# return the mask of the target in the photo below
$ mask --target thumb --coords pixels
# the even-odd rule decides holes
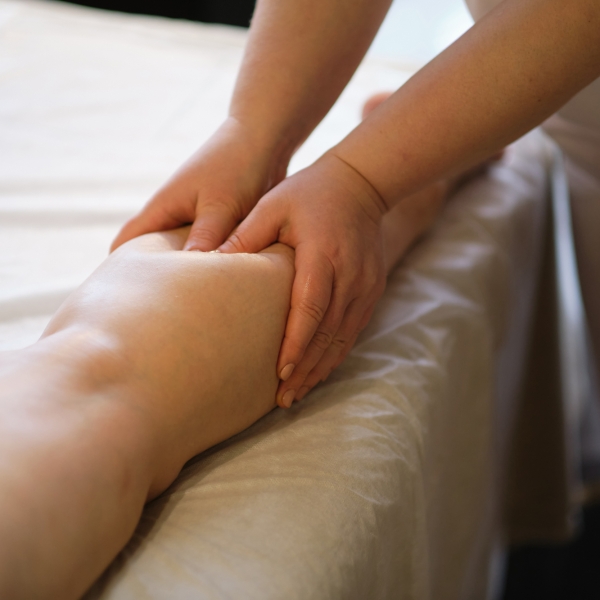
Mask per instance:
[[[259,203],[254,209],[239,226],[218,249],[219,252],[226,253],[256,253],[266,248],[278,240],[281,222],[277,211],[263,209]]]
[[[197,212],[196,217],[192,226],[183,250],[197,250],[205,252],[215,250],[226,238],[231,232],[237,224],[237,220],[229,209],[224,205],[205,206]]]

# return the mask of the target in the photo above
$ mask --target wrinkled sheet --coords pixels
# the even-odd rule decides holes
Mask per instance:
[[[369,325],[340,369],[291,411],[275,410],[243,433],[191,461],[168,491],[148,505],[132,540],[86,597],[107,600],[175,598],[317,599],[419,599],[484,598],[491,584],[493,547],[500,541],[499,506],[516,392],[522,373],[544,223],[547,147],[535,133],[514,145],[500,164],[456,194],[433,230],[390,276],[388,287]],[[0,0],[0,350],[32,344],[57,306],[102,260],[118,227],[222,120],[246,38],[244,32],[230,28],[106,13],[49,2]],[[335,108],[295,158],[292,171],[308,164],[356,124],[361,103],[371,92],[397,87],[410,75],[393,64],[366,60]]]

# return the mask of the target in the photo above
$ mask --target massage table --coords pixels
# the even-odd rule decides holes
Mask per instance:
[[[478,599],[497,596],[502,576],[502,551],[507,538],[504,510],[513,435],[527,356],[548,215],[548,169],[553,156],[547,141],[535,131],[508,149],[501,162],[457,192],[433,228],[390,275],[384,296],[348,358],[329,378],[290,410],[276,409],[247,430],[191,460],[168,491],[147,505],[134,536],[86,595],[86,600],[215,599]],[[112,13],[41,0],[0,0],[0,351],[33,344],[58,306],[102,261],[118,229],[223,120],[247,34],[235,28]],[[358,123],[361,103],[373,92],[399,87],[412,73],[399,63],[367,58],[329,115],[294,157],[290,172],[308,165]]]

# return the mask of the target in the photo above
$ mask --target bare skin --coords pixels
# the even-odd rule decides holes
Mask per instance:
[[[114,252],[60,308],[37,343],[23,350],[0,353],[0,522],[0,598],[77,598],[88,588],[130,538],[145,503],[167,489],[188,459],[249,426],[276,406],[277,358],[285,327],[294,275],[294,250],[279,243],[255,255],[182,252],[189,227],[133,239]],[[448,186],[439,184],[426,189],[390,213],[382,223],[382,251],[387,271],[428,227],[442,206]]]
[[[279,244],[258,255],[225,256],[180,252],[187,233],[186,229],[137,238],[112,255],[62,306],[37,344],[25,349],[0,355],[0,480],[0,598],[76,598],[82,594],[131,536],[145,502],[166,489],[189,458],[249,426],[274,407],[277,379],[274,367],[285,323],[293,274],[293,250]]]
[[[279,240],[295,249],[296,273],[292,290],[291,309],[278,362],[280,402],[299,396],[299,390],[325,374],[347,353],[358,330],[367,321],[385,283],[380,237],[382,215],[398,202],[405,202],[414,191],[471,168],[543,121],[600,74],[600,4],[595,0],[504,0],[445,51],[416,74],[348,136],[307,169],[283,180],[291,154],[325,115],[359,64],[391,1],[387,0],[259,0],[227,120],[208,143],[151,199],[145,209],[126,225],[115,241],[116,246],[139,234],[194,223],[185,248],[229,252],[256,252]]]

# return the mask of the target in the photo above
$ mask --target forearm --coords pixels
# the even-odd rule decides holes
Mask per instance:
[[[153,196],[141,212],[125,224],[113,243],[113,249],[133,238],[148,233],[167,230],[193,223],[185,250],[211,251],[219,247],[255,206],[261,197],[285,178],[291,156],[327,112],[352,75],[371,42],[391,0],[260,0],[250,30],[249,38],[227,118],[209,139]]]
[[[391,0],[290,0],[283,2],[276,0],[259,0],[251,25],[249,39],[230,107],[230,115],[258,131],[265,144],[288,159],[329,110],[349,80],[363,57],[387,11]]]
[[[361,174],[378,191],[388,208],[397,201],[432,181],[459,173],[483,160],[543,121],[600,74],[600,4],[591,0],[505,0],[449,48],[419,72],[332,151]]]

